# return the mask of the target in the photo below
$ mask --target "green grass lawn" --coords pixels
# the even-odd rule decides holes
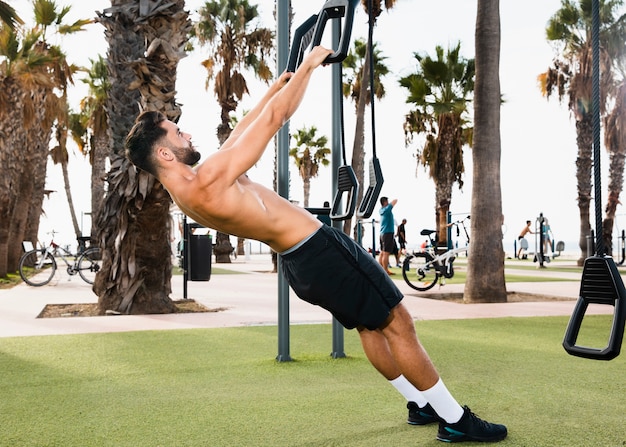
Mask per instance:
[[[5,338],[0,340],[0,445],[9,447],[32,446],[207,446],[336,447],[389,446],[439,446],[435,426],[415,427],[406,424],[405,401],[367,362],[354,331],[344,333],[347,358],[331,360],[331,325],[300,325],[291,327],[291,352],[294,362],[276,363],[277,327],[265,327],[135,332],[62,336]],[[567,317],[539,317],[417,322],[418,333],[454,396],[486,419],[507,424],[510,436],[498,446],[626,446],[624,407],[626,360],[623,355],[608,363],[571,357],[560,347]],[[605,339],[610,320],[607,316],[588,316],[581,332],[582,341],[593,346]]]

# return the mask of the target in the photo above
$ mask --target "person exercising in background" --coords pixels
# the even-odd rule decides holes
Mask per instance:
[[[365,354],[375,368],[408,399],[409,423],[421,425],[439,422],[438,439],[445,441],[499,441],[507,436],[506,426],[485,422],[465,407],[461,407],[449,392],[417,337],[413,320],[401,301],[403,296],[386,273],[366,251],[342,232],[322,223],[306,210],[291,203],[271,190],[249,179],[246,172],[258,162],[271,139],[290,118],[299,106],[314,70],[333,52],[317,45],[304,59],[295,73],[284,73],[274,82],[258,104],[238,123],[220,149],[197,166],[200,156],[191,143],[191,135],[182,131],[159,112],[144,112],[139,115],[126,140],[127,156],[135,166],[152,174],[160,181],[183,212],[200,224],[224,233],[264,242],[281,255],[281,269],[290,286],[301,299],[325,308],[348,329],[357,328]]]
[[[388,198],[383,196],[380,200],[381,207],[379,211],[381,216],[380,227],[380,244],[381,246],[379,258],[379,263],[389,276],[395,274],[389,270],[389,257],[397,248],[394,238],[395,221],[392,210],[397,202],[397,198],[389,202]]]
[[[406,242],[407,244],[405,226],[407,222],[407,218],[403,218],[400,225],[398,225],[397,229],[396,234],[398,241],[400,253],[402,255],[406,255]]]
[[[535,234],[531,229],[531,222],[532,221],[528,220],[526,221],[526,225],[520,232],[520,233],[518,237],[518,241],[520,245],[520,248],[518,249],[517,258],[521,259],[522,253],[525,250],[524,245],[527,249],[528,245],[528,244],[526,240],[525,239],[526,234]]]

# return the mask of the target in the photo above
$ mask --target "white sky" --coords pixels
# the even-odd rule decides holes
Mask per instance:
[[[575,161],[577,153],[574,124],[565,105],[553,99],[548,103],[540,94],[536,79],[551,63],[555,53],[545,39],[545,26],[549,18],[560,7],[560,0],[529,0],[525,2],[502,0],[500,5],[502,29],[501,60],[501,90],[505,100],[501,115],[503,212],[505,219],[504,249],[512,253],[513,242],[527,219],[535,220],[541,212],[549,219],[555,238],[566,242],[566,251],[578,255],[579,220],[576,199]],[[467,58],[474,57],[474,37],[476,0],[399,0],[392,11],[381,15],[373,35],[392,72],[385,80],[387,96],[375,105],[377,150],[385,178],[382,194],[399,200],[394,212],[397,221],[407,217],[407,237],[410,245],[422,242],[419,232],[422,228],[435,228],[434,185],[423,168],[417,168],[413,148],[405,148],[402,124],[410,107],[405,102],[406,92],[398,86],[398,78],[415,71],[414,51],[433,53],[436,45],[447,47],[461,40],[461,54]],[[199,63],[205,56],[201,50],[180,62],[178,73],[178,102],[184,105],[179,127],[193,135],[193,142],[205,156],[218,148],[215,132],[220,116],[212,91],[204,90],[206,73]],[[319,127],[318,135],[331,136],[330,110],[331,106],[330,71],[328,67],[316,71],[304,101],[290,122],[291,130],[313,125]],[[41,239],[48,240],[46,233],[51,227],[63,233],[56,238],[72,242],[73,236],[59,166],[49,166],[47,187],[59,191],[44,205],[49,216],[42,221]],[[84,65],[106,51],[103,27],[95,23],[86,33],[64,38],[63,45],[72,62]],[[90,166],[79,156],[70,165],[71,179],[79,221],[82,213],[90,211],[88,188]],[[462,191],[454,190],[451,210],[458,218],[469,213],[471,197],[471,149],[465,149],[465,185]],[[110,0],[69,1],[58,0],[59,5],[73,5],[68,20],[93,17],[93,12],[110,6]],[[331,167],[312,180],[310,207],[320,206],[324,200],[331,200]],[[295,27],[322,8],[323,1],[293,0]],[[273,151],[269,149],[256,168],[249,173],[252,178],[271,186]],[[344,104],[346,128],[347,155],[350,160],[354,128],[353,103]],[[250,109],[266,89],[261,83],[250,81],[251,95],[244,100],[237,112]],[[302,183],[291,161],[291,199],[302,201]],[[354,22],[353,38],[367,36],[367,18],[360,8]],[[275,0],[259,0],[265,26],[273,27],[272,14]],[[20,0],[12,3],[25,19],[29,20],[30,2]],[[72,95],[76,109],[86,90],[78,79]],[[187,9],[193,13],[204,3],[198,0],[188,0]],[[371,246],[371,225],[367,225],[363,241],[366,247]],[[604,204],[608,179],[604,174],[602,187]],[[88,232],[90,218],[83,216],[84,229]],[[603,152],[602,165],[604,171],[609,160]],[[626,226],[624,218],[618,218],[617,224]],[[594,209],[592,204],[591,217],[594,223]],[[365,120],[369,126],[369,108]],[[367,149],[366,162],[372,156]]]

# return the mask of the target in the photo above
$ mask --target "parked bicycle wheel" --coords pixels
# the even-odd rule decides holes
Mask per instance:
[[[94,283],[96,274],[101,269],[101,260],[102,258],[100,249],[95,247],[87,250],[79,257],[77,264],[78,272],[81,278],[86,282],[90,284]]]
[[[32,250],[22,255],[19,262],[19,273],[24,282],[31,286],[42,286],[48,284],[54,276],[57,268],[57,265],[53,255],[45,251],[39,250]]]
[[[411,288],[420,291],[426,291],[435,286],[439,279],[440,275],[433,264],[431,263],[433,259],[429,253],[415,253],[405,257],[402,268],[402,274],[405,281]]]

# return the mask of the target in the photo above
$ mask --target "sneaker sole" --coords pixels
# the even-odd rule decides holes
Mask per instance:
[[[421,426],[430,424],[438,422],[439,421],[432,419],[434,420],[426,421],[422,420],[418,421],[412,420],[407,420],[407,424],[412,425]]]
[[[436,439],[443,442],[452,443],[473,441],[478,442],[498,442],[504,440],[507,436],[508,432],[503,434],[496,437],[473,437],[466,435],[460,435],[456,437],[450,438],[446,438],[442,437],[438,434]]]

